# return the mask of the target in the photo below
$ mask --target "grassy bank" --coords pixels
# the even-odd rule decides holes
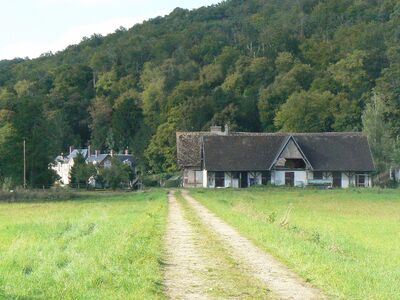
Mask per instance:
[[[167,210],[166,193],[161,191],[138,193],[84,200],[41,203],[0,203],[0,298],[44,299],[136,299],[163,298],[162,283],[162,273],[160,263],[162,255],[162,238],[164,231]]]
[[[314,285],[321,288],[334,298],[369,299],[400,299],[400,250],[400,195],[399,191],[365,190],[335,190],[329,191],[273,189],[232,190],[198,190],[192,191],[193,196],[262,248],[274,255]]]

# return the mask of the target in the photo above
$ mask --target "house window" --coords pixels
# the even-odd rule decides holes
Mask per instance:
[[[366,175],[364,174],[357,174],[356,177],[356,186],[359,187],[366,187],[367,180],[366,179]]]
[[[263,172],[262,173],[262,185],[266,185],[271,182],[271,172],[269,171],[265,171]]]
[[[313,179],[319,180],[323,179],[323,172],[319,171],[315,171],[313,174]]]
[[[258,184],[257,175],[256,173],[249,173],[249,185],[252,186],[256,185]]]
[[[215,172],[215,187],[224,187],[225,185],[225,181],[224,183],[225,179],[224,172]]]

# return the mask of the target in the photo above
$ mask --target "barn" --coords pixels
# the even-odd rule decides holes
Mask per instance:
[[[223,132],[221,126],[213,126],[209,132],[176,132],[178,165],[183,172],[183,187],[197,187],[220,188],[226,187],[239,188],[244,188],[255,185],[280,185],[293,186],[324,185],[337,188],[360,187],[372,187],[372,174],[375,169],[369,145],[366,136],[358,132],[332,133],[259,133],[230,132],[227,126]]]

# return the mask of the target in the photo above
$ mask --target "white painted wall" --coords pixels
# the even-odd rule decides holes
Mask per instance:
[[[261,172],[248,172],[248,186],[250,186],[250,183],[251,179],[254,179],[255,183],[255,185],[261,185],[262,183],[262,176]]]
[[[342,173],[341,178],[341,182],[342,188],[349,188],[350,184],[350,179],[351,179],[346,173]]]
[[[232,179],[232,187],[235,188],[239,188],[239,180],[237,177],[236,179]]]
[[[215,173],[213,172],[209,172],[208,175],[208,180],[207,178],[208,183],[208,187],[211,188],[215,188]]]
[[[68,185],[70,182],[70,177],[69,179],[71,169],[74,164],[74,160],[72,159],[67,162],[68,163],[56,162],[58,163],[51,168],[60,176],[60,181],[62,185]]]
[[[196,182],[196,187],[202,187],[203,183],[203,172],[201,171],[196,170],[195,172]]]
[[[295,186],[305,186],[307,182],[307,172],[305,171],[295,171],[295,176],[294,180],[295,182]]]
[[[296,171],[286,170],[284,171],[277,171],[271,172],[271,183],[276,185],[279,186],[285,185],[285,173],[288,172],[294,172],[294,182],[295,186],[302,186],[306,185],[307,181],[307,171]]]
[[[203,172],[203,187],[206,188],[208,187],[208,174],[207,170],[204,169]]]
[[[275,185],[275,171],[273,170],[271,170],[271,185]]]
[[[273,178],[274,176],[273,184],[277,185],[278,186],[285,185],[285,171],[274,171]],[[271,172],[271,176],[272,178],[272,174]]]
[[[224,175],[224,186],[230,188],[228,187],[232,187],[232,178],[231,173],[227,172],[225,172]]]

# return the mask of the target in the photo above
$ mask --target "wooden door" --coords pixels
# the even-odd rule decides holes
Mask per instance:
[[[294,185],[294,172],[285,172],[285,184],[286,186],[290,186],[293,187]]]
[[[336,188],[340,188],[342,187],[342,183],[341,172],[334,172],[332,173],[333,181],[333,187]]]
[[[248,186],[248,173],[246,172],[241,172],[240,175],[240,187],[243,188],[247,188]]]

